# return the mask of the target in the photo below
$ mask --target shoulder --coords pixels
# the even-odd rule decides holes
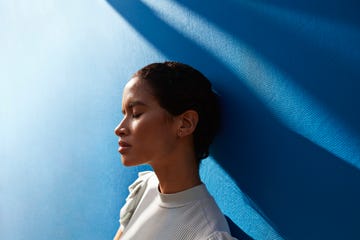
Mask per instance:
[[[192,218],[187,221],[195,226],[202,226],[202,230],[197,233],[198,239],[215,240],[233,240],[230,234],[230,230],[227,222],[223,214],[216,203],[214,199],[208,191],[205,185],[202,185],[198,192],[197,191],[199,201],[193,204],[192,211],[188,211],[188,215],[191,213]]]
[[[129,185],[131,186],[135,183],[137,182],[141,182],[148,179],[149,178],[156,175],[155,174],[153,171],[143,171],[138,173],[138,177],[133,184]]]
[[[149,179],[155,176],[156,176],[154,172],[150,171],[145,171],[143,172],[139,172],[138,174],[138,178],[128,187],[129,191],[129,195],[126,199],[126,201],[125,205],[121,208],[120,213],[120,223],[123,228],[127,225],[131,218],[143,195],[148,184]]]
[[[129,187],[129,192],[131,193],[135,191],[141,185],[147,182],[147,180],[153,176],[155,176],[155,173],[151,171],[143,171],[138,173],[138,177]]]
[[[132,199],[137,196],[141,198],[143,192],[147,186],[148,181],[151,177],[155,176],[155,173],[151,171],[144,171],[138,173],[138,178],[128,187],[129,191],[129,194],[126,200],[128,201],[128,199]]]
[[[228,232],[216,231],[206,238],[206,240],[237,240],[237,239],[231,236]]]
[[[210,194],[211,193],[207,193],[209,197],[202,199],[203,200],[199,202],[198,210],[201,211],[203,218],[207,220],[208,229],[207,234],[215,232],[214,234],[218,232],[220,233],[223,232],[230,232],[228,224],[222,212],[218,206],[214,199]]]

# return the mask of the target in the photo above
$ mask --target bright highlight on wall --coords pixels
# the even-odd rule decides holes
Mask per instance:
[[[117,139],[113,132],[121,117],[121,102],[122,88],[133,73],[148,63],[169,60],[182,61],[196,67],[208,77],[222,96],[227,127],[211,149],[213,156],[202,163],[201,176],[224,213],[232,222],[236,233],[243,231],[255,239],[360,239],[358,220],[360,213],[360,143],[359,85],[360,38],[359,3],[355,1],[312,1],[210,0],[204,2],[188,0],[94,0],[60,1],[52,0],[14,1],[0,0],[0,233],[0,240],[45,239],[111,239],[119,225],[119,211],[128,193],[127,187],[145,167],[126,168],[121,165],[117,149]]]
[[[264,104],[286,125],[294,131],[303,136],[354,166],[360,169],[360,137],[356,135],[339,119],[318,102],[309,94],[284,73],[266,60],[259,54],[234,37],[219,29],[189,9],[174,1],[156,0],[143,0],[144,3],[155,12],[158,16],[175,29],[194,41],[201,47],[203,47],[217,58],[242,80],[245,85],[261,99]]]

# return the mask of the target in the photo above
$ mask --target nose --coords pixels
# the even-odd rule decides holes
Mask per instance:
[[[117,136],[121,137],[127,134],[127,130],[125,126],[124,125],[124,118],[118,125],[115,129],[114,131]]]

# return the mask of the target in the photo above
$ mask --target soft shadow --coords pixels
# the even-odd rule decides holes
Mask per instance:
[[[311,2],[299,0],[294,0],[290,1],[284,0],[272,0],[271,2],[263,0],[256,0],[255,2],[275,5],[278,6],[289,9],[297,9],[308,14],[328,19],[330,21],[336,20],[341,23],[351,25],[356,28],[360,28],[360,18],[358,13],[358,9],[360,9],[360,1],[346,0],[341,1],[333,0],[319,0],[315,2]]]
[[[201,46],[181,34],[159,18],[152,10],[139,1],[122,1],[108,0],[115,10],[152,45],[170,59],[184,62],[194,66],[208,75],[221,96],[224,120],[224,127],[212,150],[212,154],[222,167],[254,202],[285,239],[360,239],[360,231],[357,225],[357,220],[360,215],[360,187],[360,171],[332,154],[284,126],[268,108],[243,84],[243,80],[231,72],[230,67],[220,61]],[[339,116],[359,135],[360,111],[354,111],[360,102],[358,96],[349,94],[360,87],[358,81],[360,73],[353,62],[339,61],[330,53],[304,40],[302,36],[296,35],[296,29],[285,28],[258,14],[250,11],[238,4],[231,5],[231,9],[222,6],[229,6],[230,1],[214,2],[210,1],[207,5],[192,5],[193,1],[177,1],[186,4],[193,11],[202,13],[208,21],[215,22],[222,28],[244,41],[263,55],[267,60],[280,69],[286,69],[287,74],[315,98],[320,100],[334,115]],[[318,128],[319,137],[323,133],[324,129]],[[235,224],[235,233],[242,229]],[[326,79],[325,83],[319,83],[318,79]],[[228,19],[235,17],[240,21]],[[229,14],[217,14],[225,11]],[[339,77],[343,82],[339,84]]]
[[[253,240],[253,238],[252,238],[246,234],[243,230],[236,225],[229,217],[225,216],[227,221],[229,225],[230,231],[233,237],[235,237],[240,240]]]
[[[275,66],[286,71],[287,75],[330,111],[347,123],[349,128],[356,136],[360,137],[360,111],[353,112],[354,108],[360,109],[360,101],[357,93],[360,92],[360,72],[357,67],[360,60],[360,27],[351,25],[360,23],[359,15],[354,9],[360,4],[353,1],[349,4],[339,1],[321,1],[314,4],[302,1],[291,2],[282,0],[274,1],[224,1],[220,4],[214,1],[209,1],[206,8],[200,2],[188,0],[176,0],[181,4],[190,9],[225,31],[249,45]],[[290,18],[278,15],[284,13],[290,15],[298,12],[298,17]],[[356,15],[349,15],[341,14],[342,11],[356,13]],[[326,13],[336,14],[330,18],[326,18]],[[332,5],[339,5],[339,9],[330,9]],[[274,9],[282,9],[277,12],[278,16],[273,15]],[[227,14],[218,14],[220,11]]]

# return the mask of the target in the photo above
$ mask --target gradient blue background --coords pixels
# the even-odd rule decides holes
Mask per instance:
[[[129,0],[56,1],[52,0],[14,1],[0,1],[0,239],[111,239],[118,227],[118,213],[127,195],[127,187],[145,167],[126,168],[121,165],[117,149],[117,139],[112,131],[121,118],[121,98],[123,86],[134,72],[146,64],[157,61],[174,60],[187,63],[199,69],[210,79],[221,96],[224,118],[224,128],[211,150],[212,156],[203,162],[200,174],[231,224],[233,234],[239,238],[250,236],[256,239],[360,239],[360,67],[360,5],[358,1],[299,1],[281,0],[263,1],[229,0],[204,2],[187,0],[168,1],[160,0],[133,1]]]

